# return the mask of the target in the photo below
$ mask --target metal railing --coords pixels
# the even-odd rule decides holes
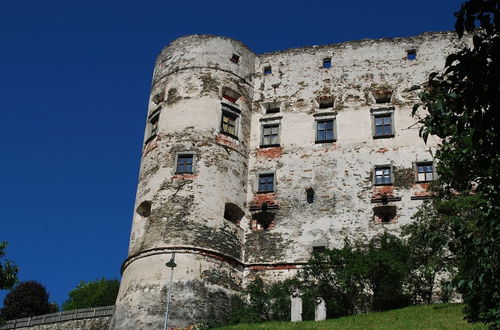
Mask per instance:
[[[80,309],[60,312],[30,317],[6,321],[4,325],[0,326],[0,330],[16,329],[19,328],[52,323],[75,320],[109,316],[113,316],[115,305],[107,306],[91,308]]]

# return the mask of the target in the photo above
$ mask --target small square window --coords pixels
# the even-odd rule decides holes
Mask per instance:
[[[176,173],[182,174],[183,173],[193,173],[193,163],[194,155],[192,154],[178,154],[177,159]]]
[[[239,115],[231,111],[225,110],[223,108],[222,112],[221,125],[221,132],[229,135],[236,138],[237,137],[238,129],[238,123]]]
[[[261,147],[272,146],[279,146],[279,128],[280,130],[279,124],[272,124],[268,125],[264,125],[262,128],[262,140]]]
[[[326,246],[322,245],[318,245],[320,246],[313,246],[312,248],[312,252],[315,253],[321,253],[326,251],[327,250]]]
[[[322,67],[325,68],[331,68],[332,65],[331,58],[325,58],[324,60],[323,58],[323,63]]]
[[[240,98],[241,96],[242,95],[237,92],[227,87],[224,87],[222,91],[222,97],[228,101],[232,103],[236,103]]]
[[[272,74],[272,67],[270,66],[265,66],[263,70],[264,75],[268,75]]]
[[[434,180],[434,174],[433,163],[431,162],[425,162],[421,163],[417,163],[416,165],[417,171],[417,182],[428,182]]]
[[[316,143],[322,143],[331,142],[335,141],[334,128],[334,119],[328,119],[326,120],[318,120],[316,123]]]
[[[267,103],[262,103],[262,107],[264,108],[266,114],[279,113],[281,109],[281,103],[279,102],[269,102]]]
[[[397,210],[395,206],[389,205],[384,205],[382,206],[378,206],[373,208],[374,215],[373,216],[375,223],[382,224],[387,224],[396,222],[397,216]]]
[[[236,54],[232,54],[232,57],[230,59],[231,62],[238,64],[240,59],[240,56]]]
[[[416,60],[417,54],[415,49],[410,49],[412,50],[407,50],[407,60]]]
[[[375,167],[374,172],[374,184],[377,185],[392,185],[392,180],[391,167],[389,166],[381,166],[379,167]]]
[[[264,174],[260,174],[259,176],[258,187],[258,191],[261,192],[273,192],[274,190],[274,173],[266,173]]]

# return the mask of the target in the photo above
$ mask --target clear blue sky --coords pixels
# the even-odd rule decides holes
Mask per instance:
[[[415,1],[301,1],[105,1],[5,0],[0,3],[0,142],[2,154],[0,165],[0,241],[9,241],[7,255],[20,266],[20,280],[37,280],[46,286],[53,302],[62,303],[81,279],[87,281],[102,277],[119,278],[121,264],[127,253],[149,89],[155,56],[172,40],[183,35],[197,33],[228,36],[242,41],[257,53],[316,44],[326,44],[358,39],[409,36],[428,31],[453,30],[454,14],[462,1],[419,0]],[[0,291],[2,301],[6,291]]]

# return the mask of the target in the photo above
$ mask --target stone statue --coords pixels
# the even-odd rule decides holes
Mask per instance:
[[[291,293],[291,321],[293,322],[302,321],[302,298],[300,297],[300,293],[298,289],[293,289]]]
[[[322,297],[318,297],[316,298],[315,315],[315,321],[321,321],[326,319],[326,305],[325,301]]]

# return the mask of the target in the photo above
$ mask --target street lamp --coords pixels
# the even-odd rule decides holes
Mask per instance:
[[[172,253],[171,258],[166,264],[167,267],[171,268],[170,280],[170,284],[168,288],[167,297],[166,308],[164,326],[164,330],[167,330],[168,322],[169,308],[171,297],[172,285],[174,268],[177,266],[174,260],[175,260],[175,253]]]

